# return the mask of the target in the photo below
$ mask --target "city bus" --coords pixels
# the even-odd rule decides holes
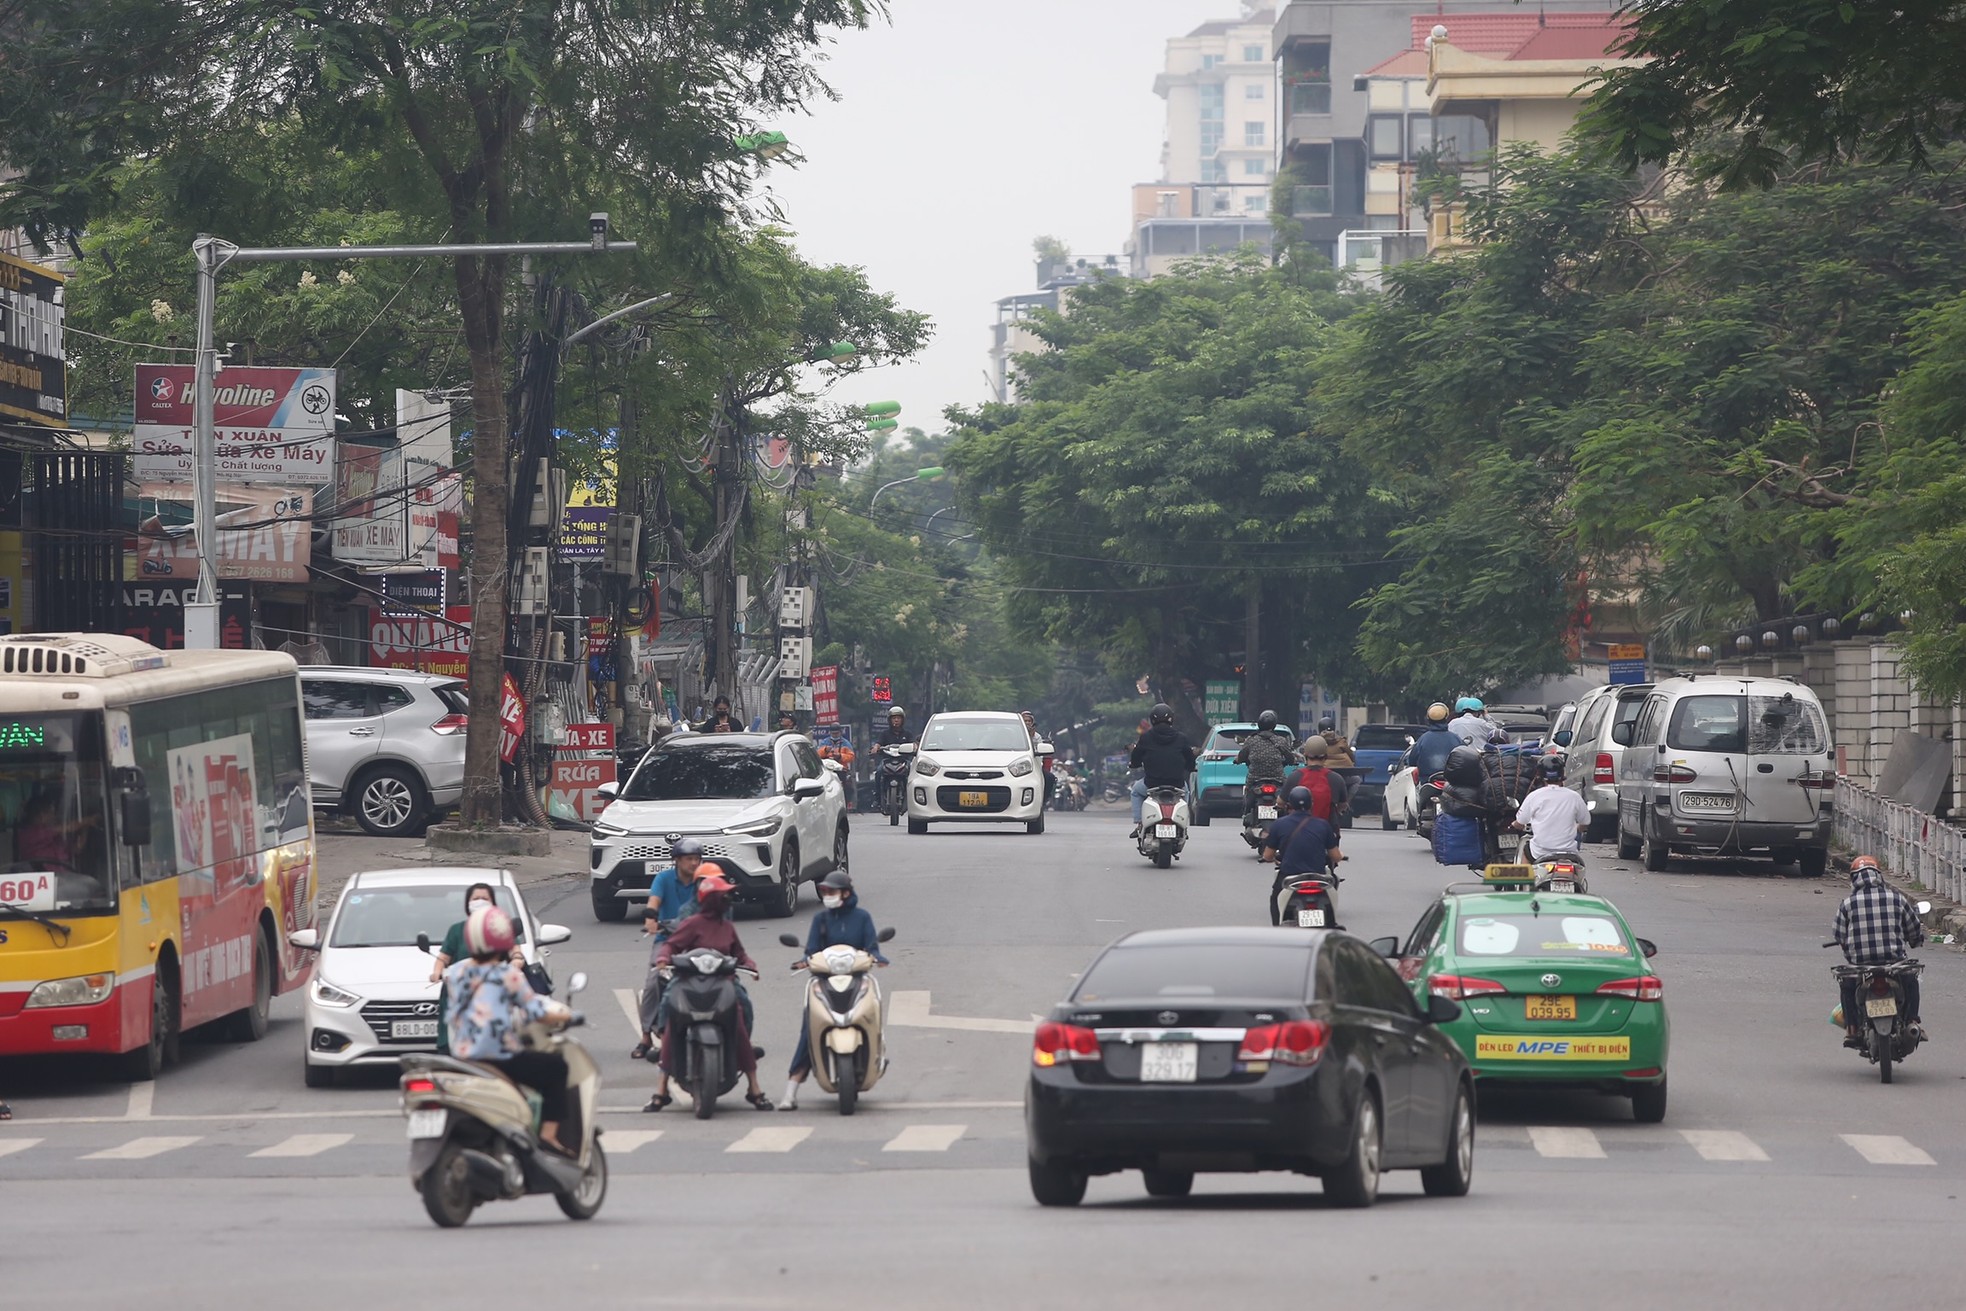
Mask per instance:
[[[182,1032],[211,1024],[236,1040],[255,1040],[266,1032],[271,997],[306,983],[312,962],[287,936],[315,924],[315,852],[297,666],[287,654],[259,651],[164,651],[131,637],[90,633],[0,635],[0,1055],[87,1053],[110,1057],[129,1079],[149,1080],[176,1060]]]

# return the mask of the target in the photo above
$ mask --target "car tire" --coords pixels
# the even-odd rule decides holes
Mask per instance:
[[[833,870],[842,873],[850,873],[849,831],[846,824],[844,821],[837,827],[833,852]]]
[[[907,830],[910,835],[919,836],[928,833],[928,821],[916,819],[911,817],[908,821]]]
[[[1193,823],[1194,827],[1205,827],[1210,825],[1211,817],[1205,808],[1198,805],[1192,808]]]
[[[235,1042],[254,1042],[263,1038],[269,1027],[273,985],[271,958],[265,934],[256,930],[254,934],[253,963],[254,992],[251,1004],[228,1017],[227,1034]]]
[[[1082,1200],[1087,1189],[1088,1177],[1084,1171],[1053,1163],[1041,1163],[1034,1158],[1028,1158],[1028,1171],[1031,1190],[1034,1198],[1042,1207],[1076,1207]]]
[[[1041,813],[1038,817],[1027,822],[1027,833],[1031,835],[1042,835],[1045,830],[1045,819]]]
[[[1381,826],[1383,831],[1392,831],[1400,828],[1400,822],[1392,816],[1390,812],[1382,803],[1381,816]]]
[[[1801,877],[1815,879],[1823,877],[1827,869],[1828,853],[1827,848],[1805,848],[1799,853],[1798,866]]]
[[[332,1087],[335,1081],[335,1067],[314,1064],[303,1057],[303,1076],[305,1086],[311,1089],[320,1089]]]
[[[1458,1090],[1449,1126],[1448,1156],[1440,1165],[1421,1168],[1421,1177],[1424,1191],[1429,1197],[1456,1197],[1466,1195],[1470,1188],[1472,1175],[1475,1125],[1475,1107],[1472,1089],[1464,1083]]]
[[[144,1046],[123,1054],[119,1059],[122,1076],[134,1082],[148,1082],[156,1079],[163,1069],[176,1063],[179,1055],[179,1039],[176,1030],[181,1017],[173,977],[160,967],[153,975],[153,996],[150,1037]]]
[[[1667,1079],[1663,1078],[1656,1084],[1644,1085],[1633,1090],[1632,1107],[1634,1120],[1639,1123],[1656,1124],[1662,1122],[1666,1115],[1668,1095]]]
[[[1615,816],[1611,817],[1594,817],[1591,821],[1584,840],[1593,843],[1603,843],[1611,841],[1617,836],[1617,821]]]
[[[1380,1115],[1375,1092],[1368,1086],[1361,1094],[1354,1122],[1351,1146],[1341,1165],[1323,1176],[1324,1193],[1333,1206],[1347,1208],[1369,1208],[1376,1199],[1380,1179],[1383,1142]]]
[[[415,836],[427,826],[431,805],[421,779],[414,770],[401,764],[383,763],[364,771],[351,791],[353,812],[360,827],[371,836],[394,838]]]
[[[613,896],[602,891],[596,891],[591,894],[590,899],[596,920],[605,923],[619,923],[626,920],[628,913],[628,900]]]
[[[1148,1169],[1143,1172],[1145,1190],[1149,1196],[1157,1198],[1185,1198],[1191,1193],[1194,1180],[1194,1172]]]
[[[1622,823],[1622,814],[1615,822],[1617,826],[1616,835],[1618,858],[1622,860],[1636,860],[1641,854],[1641,844],[1639,839],[1626,833]]]
[[[1642,820],[1641,850],[1643,865],[1647,871],[1657,873],[1666,871],[1670,860],[1670,847],[1652,834],[1653,825],[1648,813]]]
[[[796,915],[799,899],[801,865],[796,841],[788,837],[782,847],[778,870],[779,874],[778,894],[772,904],[772,913],[780,918]]]

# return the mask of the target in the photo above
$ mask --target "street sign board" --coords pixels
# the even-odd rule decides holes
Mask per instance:
[[[1210,680],[1205,683],[1204,696],[1204,715],[1209,724],[1217,724],[1236,720],[1239,712],[1240,684],[1239,680]]]
[[[1643,684],[1646,680],[1646,647],[1642,644],[1611,644],[1607,648],[1608,671],[1608,683],[1615,685]]]

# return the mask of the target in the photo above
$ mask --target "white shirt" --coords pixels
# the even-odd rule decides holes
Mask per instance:
[[[1534,855],[1577,854],[1580,849],[1579,828],[1588,826],[1591,820],[1588,805],[1578,793],[1558,784],[1543,784],[1528,794],[1517,809],[1516,819],[1531,835],[1531,850]]]

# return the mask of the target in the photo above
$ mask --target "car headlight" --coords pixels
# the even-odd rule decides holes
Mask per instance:
[[[1033,764],[1029,758],[1020,758],[1009,765],[1008,772],[1012,777],[1022,777],[1033,773]]]
[[[728,827],[722,830],[727,836],[767,837],[777,832],[783,823],[779,816],[769,816],[747,823]]]
[[[359,995],[338,987],[325,979],[317,976],[311,987],[311,997],[320,1004],[337,1007],[347,1007],[355,1005],[362,1000]]]
[[[933,760],[923,757],[918,757],[915,762],[914,767],[915,772],[924,776],[933,776],[940,773],[942,767]]]
[[[72,1006],[96,1004],[108,1000],[115,988],[115,973],[102,973],[41,982],[34,988],[25,1004],[27,1008]]]
[[[591,834],[597,837],[616,837],[625,835],[629,829],[601,820],[595,820],[591,826]]]

